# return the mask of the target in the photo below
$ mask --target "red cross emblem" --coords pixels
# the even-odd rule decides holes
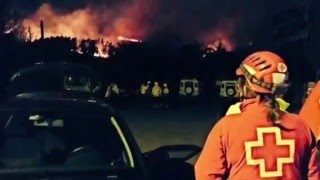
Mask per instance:
[[[246,157],[247,165],[259,166],[260,176],[262,178],[279,177],[283,176],[283,165],[285,164],[294,163],[295,142],[292,138],[292,140],[286,139],[282,139],[281,134],[280,128],[276,127],[266,127],[264,128],[257,128],[257,141],[245,142]]]
[[[279,72],[283,73],[287,72],[287,66],[283,63],[278,63],[277,68]]]

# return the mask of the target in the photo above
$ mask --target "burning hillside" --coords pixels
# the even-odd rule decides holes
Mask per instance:
[[[27,33],[28,39],[35,40],[41,38],[41,32],[39,24],[42,20],[44,23],[44,37],[51,37],[64,36],[77,38],[79,42],[83,39],[103,39],[104,43],[97,40],[97,45],[98,51],[94,56],[104,57],[108,57],[108,56],[103,49],[107,44],[105,42],[110,42],[115,44],[119,41],[126,41],[141,42],[140,40],[132,38],[133,37],[144,38],[148,33],[148,29],[144,24],[140,23],[139,16],[137,16],[138,12],[143,9],[140,4],[128,5],[121,7],[123,11],[117,15],[118,9],[113,9],[110,11],[104,11],[100,9],[88,8],[80,9],[70,12],[64,13],[55,9],[49,4],[43,4],[34,14],[22,20],[22,25],[29,28],[30,32]]]
[[[44,4],[32,15],[24,19],[22,23],[24,27],[30,27],[34,39],[40,38],[39,21],[44,21],[45,37],[60,36],[76,37],[82,39],[95,39],[102,38],[108,41],[115,42],[118,40],[118,36],[131,37],[142,39],[148,34],[148,29],[144,24],[140,23],[140,19],[135,15],[139,9],[139,5],[122,7],[123,11],[117,15],[117,9],[102,11],[104,10],[89,8],[79,9],[71,12],[63,13],[55,9],[49,4]]]
[[[141,42],[149,37],[153,34],[153,33],[164,30],[166,25],[170,25],[169,21],[174,21],[175,15],[171,19],[165,18],[159,19],[157,14],[161,14],[159,5],[156,0],[136,0],[132,1],[125,1],[114,6],[106,8],[95,5],[89,5],[84,8],[80,8],[73,10],[64,11],[54,7],[47,3],[42,4],[37,10],[29,16],[21,20],[21,25],[27,29],[26,35],[28,40],[35,40],[40,39],[41,35],[40,25],[40,21],[44,21],[44,38],[51,37],[64,36],[77,38],[79,44],[82,39],[92,39],[97,40],[97,46],[98,50],[95,56],[104,57],[109,57],[106,53],[107,42],[110,42],[116,45],[120,41]],[[230,51],[234,49],[234,43],[232,40],[234,24],[229,21],[223,20],[223,23],[220,23],[213,28],[197,31],[190,40],[196,39],[210,46],[216,46],[218,42],[222,42],[227,50]],[[6,32],[10,32],[12,29],[7,29]],[[177,23],[177,29],[181,28]],[[182,32],[180,36],[184,36]],[[99,41],[99,39],[103,39],[103,41]],[[183,30],[188,31],[188,29]]]

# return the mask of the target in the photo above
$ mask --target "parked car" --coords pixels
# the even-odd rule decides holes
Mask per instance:
[[[164,146],[149,152],[143,153],[141,151],[123,118],[111,107],[107,103],[81,98],[76,99],[70,98],[56,98],[56,96],[45,96],[39,98],[35,95],[27,97],[20,96],[13,98],[4,103],[0,107],[0,179],[93,179],[146,180],[150,179],[159,180],[168,180],[172,179],[177,180],[194,180],[193,165],[185,162],[200,152],[201,148],[193,145],[178,145]]]
[[[48,62],[44,63],[36,63],[28,67],[23,68],[18,71],[11,77],[9,86],[7,89],[7,94],[9,97],[31,93],[42,93],[55,92],[62,92],[65,94],[70,94],[70,96],[80,96],[93,97],[97,95],[101,89],[102,83],[98,76],[91,67],[85,65],[67,62]]]

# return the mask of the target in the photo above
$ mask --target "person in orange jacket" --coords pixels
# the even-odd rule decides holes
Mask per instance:
[[[202,151],[195,165],[195,174],[196,180],[219,180],[224,179],[247,180],[266,179],[271,180],[275,179],[296,180],[305,179],[320,180],[320,169],[318,163],[318,153],[315,143],[315,138],[308,126],[298,115],[293,114],[280,110],[279,106],[276,100],[278,90],[287,87],[286,81],[288,74],[287,66],[282,58],[276,54],[268,51],[261,51],[249,55],[242,63],[236,72],[240,79],[239,84],[240,94],[243,99],[240,106],[241,112],[223,117],[213,128],[208,136]]]
[[[312,90],[308,97],[304,103],[299,113],[299,116],[303,118],[309,126],[317,139],[318,148],[320,149],[320,81],[318,81],[314,88]]]

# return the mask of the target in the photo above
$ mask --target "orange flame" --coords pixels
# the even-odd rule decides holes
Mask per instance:
[[[111,55],[108,54],[107,48],[107,44],[102,42],[101,42],[97,44],[98,53],[97,51],[94,55],[96,57],[107,58]]]
[[[121,41],[125,41],[138,42],[143,42],[140,40],[131,38],[127,38],[122,36],[118,36],[118,40]]]
[[[74,37],[78,39],[78,43],[82,39],[103,39],[107,42],[111,42],[115,44],[119,41],[124,41],[141,42],[141,40],[129,38],[126,37],[138,37],[141,39],[148,35],[148,26],[142,23],[143,12],[147,9],[143,3],[143,0],[140,0],[133,4],[124,4],[122,7],[105,10],[90,8],[79,9],[68,13],[61,13],[49,4],[44,4],[31,16],[22,21],[22,25],[25,27],[30,27],[31,33],[28,33],[32,36],[28,39],[34,40],[39,39],[41,35],[40,30],[40,21],[44,21],[44,37],[54,37],[61,36]],[[100,57],[108,57],[103,48],[107,45],[103,43],[97,43],[99,51],[95,56]]]

